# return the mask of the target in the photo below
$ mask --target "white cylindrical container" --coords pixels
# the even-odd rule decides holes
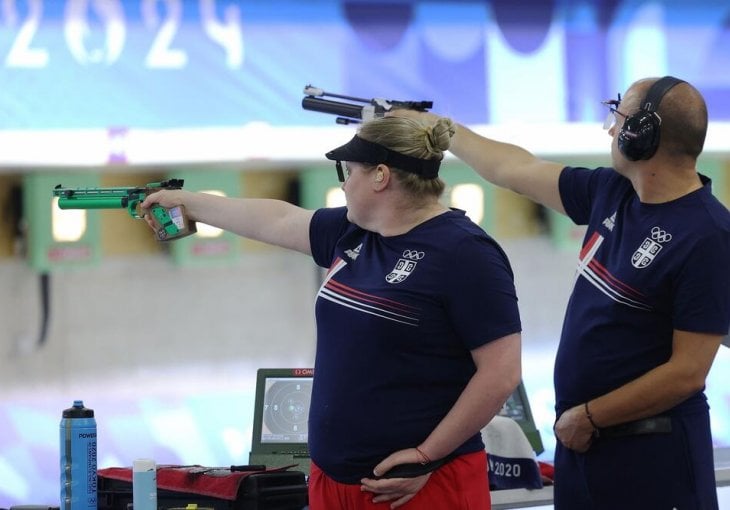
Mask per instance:
[[[133,506],[134,510],[157,510],[157,492],[156,465],[154,460],[148,459],[138,459],[133,461],[133,478],[132,482],[133,496]]]

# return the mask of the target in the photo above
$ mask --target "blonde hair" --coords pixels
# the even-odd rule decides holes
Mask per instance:
[[[358,131],[358,136],[366,140],[382,145],[395,152],[422,159],[443,159],[444,153],[450,146],[451,138],[455,132],[455,127],[450,118],[439,118],[433,125],[424,123],[416,119],[405,117],[384,117],[371,120],[363,124]],[[415,197],[432,196],[440,197],[445,188],[445,183],[439,178],[425,179],[416,174],[393,168],[395,174],[406,192]]]

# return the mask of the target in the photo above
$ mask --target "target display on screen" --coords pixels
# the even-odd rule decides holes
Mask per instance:
[[[295,378],[269,378],[266,382],[263,407],[263,423],[261,429],[261,442],[292,443],[306,443],[308,431],[308,417],[312,385],[311,379]]]

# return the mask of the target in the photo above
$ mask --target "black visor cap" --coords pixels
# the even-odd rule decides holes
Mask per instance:
[[[337,162],[346,161],[375,164],[385,163],[410,173],[416,174],[426,179],[432,179],[437,178],[441,160],[429,159],[422,159],[409,156],[393,151],[382,145],[366,140],[355,135],[349,142],[325,154],[326,158]],[[341,164],[337,174],[343,182],[344,177],[341,173]]]

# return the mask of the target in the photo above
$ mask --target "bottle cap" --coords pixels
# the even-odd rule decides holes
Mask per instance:
[[[63,410],[62,415],[63,418],[90,418],[94,417],[94,413],[93,409],[85,408],[82,400],[75,400],[72,407],[67,409]]]
[[[156,471],[156,464],[154,460],[150,459],[137,459],[133,461],[133,471],[137,472]]]

